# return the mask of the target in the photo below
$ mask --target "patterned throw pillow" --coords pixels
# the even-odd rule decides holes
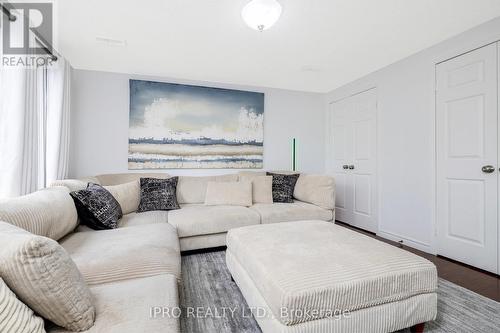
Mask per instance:
[[[295,185],[300,175],[301,174],[280,174],[272,173],[268,172],[267,175],[273,177],[272,182],[272,188],[273,202],[278,203],[293,203],[293,196]]]
[[[158,210],[172,210],[179,209],[180,207],[177,200],[177,187],[178,177],[172,177],[167,179],[147,178],[140,178],[140,203],[137,211],[142,212]]]
[[[91,228],[96,230],[113,229],[117,227],[117,223],[122,217],[122,210],[120,205],[110,192],[100,185],[92,183],[89,183],[86,189],[75,191],[70,193],[75,203],[81,223],[87,225]]]

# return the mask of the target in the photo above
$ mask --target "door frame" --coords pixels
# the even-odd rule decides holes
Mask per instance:
[[[369,85],[367,88],[361,89],[337,99],[333,100],[327,102],[326,132],[327,143],[325,146],[326,156],[325,162],[326,172],[331,173],[332,153],[333,146],[332,145],[333,135],[331,126],[333,117],[332,113],[334,104],[344,100],[375,89],[376,100],[375,113],[375,119],[376,141],[375,145],[376,149],[375,164],[375,184],[376,188],[375,192],[376,196],[375,201],[375,205],[376,211],[374,215],[375,219],[375,228],[374,232],[378,235],[379,229],[380,214],[381,206],[380,201],[381,186],[379,178],[379,144],[380,140],[379,135],[378,110],[379,102],[377,85]]]
[[[432,203],[431,210],[433,218],[432,224],[433,228],[431,238],[430,249],[434,255],[438,255],[438,240],[437,234],[438,230],[437,193],[437,126],[437,66],[441,63],[463,55],[494,43],[498,44],[497,58],[500,56],[500,33],[493,33],[490,37],[480,40],[473,40],[461,43],[461,46],[449,49],[432,58],[429,68],[432,74],[432,83],[431,106],[432,123],[431,127],[433,128],[431,142],[433,146],[432,148],[434,152],[432,162],[433,171],[432,184]],[[498,266],[500,270],[500,245],[497,250]],[[500,68],[498,68],[497,78],[499,81],[499,95],[500,93]],[[497,109],[500,105],[500,96],[497,96]],[[499,227],[498,235],[500,243],[500,227]],[[499,59],[497,59],[498,66],[500,67]],[[500,204],[497,211],[500,213]],[[498,119],[500,126],[500,115]]]

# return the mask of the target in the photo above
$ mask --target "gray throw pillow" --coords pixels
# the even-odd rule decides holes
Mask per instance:
[[[177,187],[178,177],[172,177],[167,179],[147,178],[140,178],[140,202],[137,212],[143,212],[157,210],[170,210],[179,209],[180,207],[177,200]]]
[[[121,219],[123,215],[121,207],[118,202],[109,191],[100,185],[92,183],[89,183],[86,189],[75,191],[70,193],[75,203],[81,223],[87,225],[91,228],[96,230],[113,229],[117,227],[117,223]]]
[[[278,203],[293,203],[293,195],[296,183],[300,175],[301,174],[280,174],[272,173],[268,172],[267,175],[273,177],[272,186],[273,202]]]

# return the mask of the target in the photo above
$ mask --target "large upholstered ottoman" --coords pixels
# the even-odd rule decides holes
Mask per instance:
[[[231,273],[264,333],[289,333],[328,332],[349,333],[390,332],[409,327],[423,331],[423,323],[435,319],[437,310],[437,274],[435,266],[424,258],[331,223],[319,221],[301,221],[276,224],[250,226],[231,230],[227,237],[227,265]]]

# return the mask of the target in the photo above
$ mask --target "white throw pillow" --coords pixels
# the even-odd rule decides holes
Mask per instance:
[[[120,204],[123,214],[128,214],[137,211],[140,201],[140,180],[135,181],[123,184],[108,186],[104,186],[105,189],[109,191],[118,202]]]
[[[252,205],[252,183],[249,181],[239,181],[237,182],[209,182],[207,186],[207,190],[205,198],[205,205],[226,205],[245,206],[247,207]]]
[[[18,299],[1,278],[0,279],[0,332],[10,333],[8,332],[17,333],[45,333],[44,324],[43,319],[35,315],[32,310]]]
[[[238,174],[229,174],[227,175],[195,177],[197,176],[179,176],[177,187],[177,199],[179,204],[185,204],[204,203],[207,190],[208,182],[230,182],[238,180]]]
[[[0,274],[6,283],[19,298],[23,302],[38,314],[58,325],[72,331],[81,331],[89,329],[94,324],[95,314],[95,309],[92,303],[90,291],[78,269],[65,250],[55,241],[45,237],[37,236],[8,223],[0,222]]]
[[[253,190],[252,189],[253,195],[253,203],[271,204],[273,203],[272,188],[272,176],[264,176],[244,175],[240,175],[240,181],[251,181]]]
[[[316,205],[325,209],[331,210],[335,209],[335,181],[333,177],[324,175],[311,175],[301,174],[296,183],[294,191],[294,197],[298,200]]]

